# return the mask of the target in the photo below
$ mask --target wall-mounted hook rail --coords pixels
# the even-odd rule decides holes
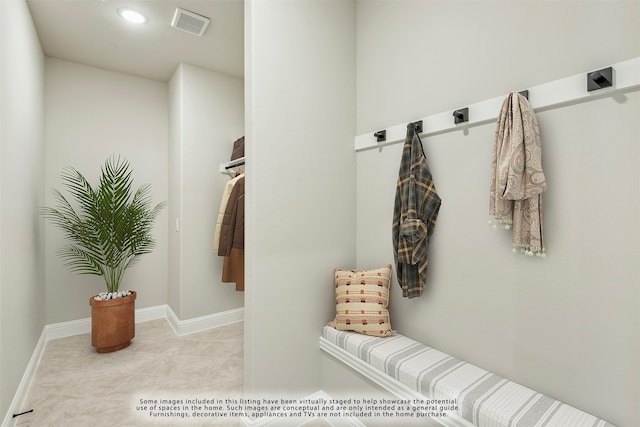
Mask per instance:
[[[378,143],[383,142],[386,140],[386,130],[382,130],[375,132],[374,135],[375,136]]]
[[[469,107],[461,109],[456,110],[453,112],[454,122],[456,124],[467,122],[469,119]]]
[[[554,108],[559,108],[583,102],[587,102],[599,98],[585,89],[585,71],[570,76],[527,88],[530,95],[529,101],[534,110]],[[612,78],[615,77],[615,85],[605,92],[610,95],[640,88],[640,56],[627,60],[612,64]],[[473,126],[495,122],[505,98],[506,94],[467,105],[473,112],[472,116],[464,126]],[[451,119],[451,109],[422,118],[424,128],[420,135],[426,137],[446,132],[460,130],[460,126],[453,123]],[[403,142],[406,138],[407,122],[385,127],[386,133],[385,145]],[[355,150],[359,151],[381,146],[376,140],[373,132],[357,135],[354,139]],[[606,73],[600,72],[599,80],[608,77]]]
[[[603,69],[591,72],[587,74],[587,89],[589,92],[600,89],[613,86],[613,68],[609,67]]]

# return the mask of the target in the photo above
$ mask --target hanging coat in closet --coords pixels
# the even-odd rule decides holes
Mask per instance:
[[[220,233],[224,216],[229,199],[235,185],[243,174],[243,171],[238,171],[235,177],[228,181],[225,187],[221,200],[217,219],[214,232],[213,253],[218,254],[219,245],[220,239]]]
[[[427,254],[429,239],[433,232],[441,203],[441,200],[436,191],[419,135],[416,131],[414,123],[410,123],[407,128],[407,133],[403,150],[396,191],[392,229],[392,236],[397,278],[403,292],[403,297],[413,298],[422,295],[426,281],[426,274],[428,262]]]
[[[236,291],[244,291],[244,194],[245,184],[244,175],[242,175],[235,184],[229,198],[224,214],[221,225],[218,251],[218,255],[224,257],[222,276],[222,283],[236,282]]]

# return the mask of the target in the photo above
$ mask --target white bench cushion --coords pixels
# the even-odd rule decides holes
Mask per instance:
[[[433,399],[456,399],[459,409],[458,415],[477,426],[485,427],[614,427],[610,423],[542,394],[411,339],[396,333],[386,338],[369,336],[347,331],[340,331],[325,325],[322,330],[322,336],[328,341],[421,394]]]

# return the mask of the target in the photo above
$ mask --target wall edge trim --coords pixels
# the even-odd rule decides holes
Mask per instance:
[[[170,306],[167,306],[167,319],[177,335],[181,336],[199,332],[209,329],[226,325],[244,320],[244,307],[239,308],[185,320],[180,320],[176,314],[173,311]]]

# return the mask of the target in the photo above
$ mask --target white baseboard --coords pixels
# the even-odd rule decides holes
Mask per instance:
[[[91,318],[45,325],[27,366],[11,403],[0,427],[9,427],[13,425],[13,414],[20,412],[20,408],[24,401],[47,341],[91,332]],[[198,318],[180,321],[168,305],[161,305],[147,308],[136,309],[135,316],[136,323],[166,318],[178,335],[184,335],[244,320],[244,308],[235,309],[220,313],[216,313]]]
[[[46,341],[54,339],[67,337],[91,332],[91,318],[85,318],[72,321],[63,322],[47,325],[45,325],[44,330],[46,334]],[[135,310],[135,322],[137,323],[164,318],[167,318],[168,305],[161,305],[159,306],[150,307]]]
[[[19,384],[13,399],[9,407],[2,423],[2,427],[8,427],[13,425],[13,414],[21,412],[20,409],[28,392],[28,390],[42,354],[46,345],[47,338],[44,328],[33,352],[30,360],[26,368],[20,383]]]
[[[136,323],[140,323],[148,321],[162,319],[167,318],[167,314],[170,309],[168,305],[163,305],[145,308],[140,309],[136,309],[135,316]]]
[[[185,335],[202,331],[208,329],[221,326],[244,320],[244,308],[240,308],[212,314],[192,319],[184,320],[179,320],[171,308],[167,304],[148,308],[136,309],[135,318],[137,323],[166,318],[178,335]],[[80,334],[89,333],[91,330],[91,318],[87,318],[77,320],[46,325],[44,329],[46,333],[46,340],[61,338]]]
[[[167,319],[176,333],[180,336],[198,332],[209,329],[241,321],[244,319],[244,308],[239,308],[195,318],[186,320],[179,320],[171,308],[167,305]]]
[[[46,325],[43,330],[43,334],[45,335],[46,341],[76,335],[87,333],[91,332],[91,319],[89,318],[75,320]]]

